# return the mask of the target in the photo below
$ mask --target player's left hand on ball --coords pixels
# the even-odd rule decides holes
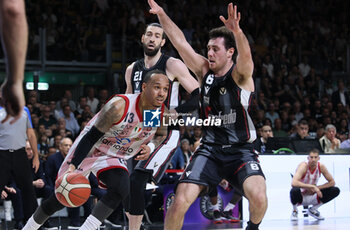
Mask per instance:
[[[72,164],[70,164],[68,170],[67,169],[66,173],[71,173],[75,171],[76,169],[76,167]]]
[[[151,151],[150,147],[147,145],[143,144],[142,146],[141,144],[141,149],[139,153],[136,157],[135,160],[144,160],[148,159],[149,156]]]

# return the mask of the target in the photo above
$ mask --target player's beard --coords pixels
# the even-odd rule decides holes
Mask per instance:
[[[143,44],[143,46],[144,54],[148,56],[153,57],[157,54],[161,47],[161,45],[157,46],[155,46],[153,50],[148,49],[146,44]]]

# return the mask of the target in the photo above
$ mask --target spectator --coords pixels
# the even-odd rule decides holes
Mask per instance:
[[[41,161],[40,160],[40,165],[38,171],[36,172],[32,169],[33,184],[35,192],[37,198],[43,198],[43,200],[47,199],[49,196],[53,194],[54,188],[52,188],[47,184],[44,172],[43,162]],[[33,158],[34,156],[33,151],[31,147],[29,142],[27,140],[25,148],[29,162],[32,163]],[[44,228],[49,229],[54,229],[54,227],[51,222],[49,220],[45,222],[44,227]],[[22,209],[23,209],[23,206],[18,207]],[[19,212],[23,212],[22,210]]]
[[[348,138],[342,142],[341,141],[340,148],[341,149],[350,149],[350,132],[349,130],[348,137]]]
[[[49,106],[44,106],[44,109],[41,118],[39,120],[39,125],[43,124],[45,127],[45,129],[49,129],[50,128],[57,123],[57,119],[51,114],[51,111]]]
[[[95,114],[97,111],[96,112],[99,102],[97,98],[95,98],[95,91],[93,87],[89,87],[87,90],[87,105],[89,105],[91,109],[91,111]]]
[[[349,92],[345,90],[345,86],[343,81],[344,80],[340,79],[338,81],[338,90],[332,93],[332,102],[334,106],[340,103],[345,106],[349,106],[350,104],[350,96]]]
[[[70,106],[72,111],[75,111],[76,109],[76,105],[74,101],[72,99],[72,92],[69,90],[65,90],[64,93],[63,98],[66,98],[69,106]],[[59,110],[59,109],[64,107],[61,105],[61,101],[58,101],[56,104],[56,109]]]
[[[81,115],[84,109],[87,104],[87,98],[84,96],[80,96],[79,98],[79,102],[77,108],[74,112],[74,114],[77,119],[79,118],[78,115]]]
[[[267,125],[264,125],[262,128],[261,133],[261,137],[254,142],[254,150],[258,151],[260,154],[264,154],[265,153],[267,149],[266,150],[266,145],[268,138],[274,137],[273,136],[273,134],[271,126]]]
[[[79,132],[80,128],[79,124],[78,123],[73,114],[69,105],[65,105],[63,108],[64,120],[65,118],[66,124],[66,129],[71,131],[73,135],[73,137],[77,136]]]
[[[309,135],[309,126],[307,121],[305,120],[300,120],[297,125],[297,132],[292,134],[291,137],[294,140],[298,140],[311,139],[311,137]]]
[[[265,118],[271,119],[270,120],[273,124],[274,122],[274,120],[278,118],[279,118],[279,114],[275,111],[275,106],[273,102],[270,102],[267,113],[265,114]]]
[[[273,136],[276,137],[287,137],[288,135],[288,133],[283,130],[282,127],[282,122],[280,118],[276,118],[278,119],[275,119],[273,132]]]
[[[336,136],[337,131],[335,126],[331,124],[328,124],[325,129],[325,135],[319,139],[323,152],[329,154],[335,153],[338,148],[339,150],[340,145],[340,141]]]
[[[181,145],[177,148],[171,161],[171,168],[174,169],[184,169],[187,165],[189,162],[192,155],[192,153],[190,150],[190,143],[188,139],[184,139],[182,140],[181,141]]]

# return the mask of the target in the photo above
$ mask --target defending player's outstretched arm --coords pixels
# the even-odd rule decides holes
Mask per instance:
[[[111,103],[107,103],[102,109],[100,113],[94,126],[83,136],[78,145],[75,152],[70,165],[68,172],[73,171],[77,168],[78,165],[82,162],[96,142],[105,134],[114,123],[116,123],[121,119],[124,112],[125,104],[125,100],[121,98]]]
[[[173,22],[159,5],[153,0],[148,0],[149,5],[151,8],[150,13],[157,15],[160,22],[166,34],[171,42],[179,53],[184,62],[189,69],[201,80],[204,75],[201,73],[206,73],[209,67],[208,60],[204,57],[196,53],[189,43],[187,41],[183,33],[177,25]],[[205,67],[205,69],[202,68]]]

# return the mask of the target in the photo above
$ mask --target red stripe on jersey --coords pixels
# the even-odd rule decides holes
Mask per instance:
[[[140,94],[139,94],[136,100],[135,107],[136,112],[139,118],[140,122],[143,122],[143,117],[139,109]]]

